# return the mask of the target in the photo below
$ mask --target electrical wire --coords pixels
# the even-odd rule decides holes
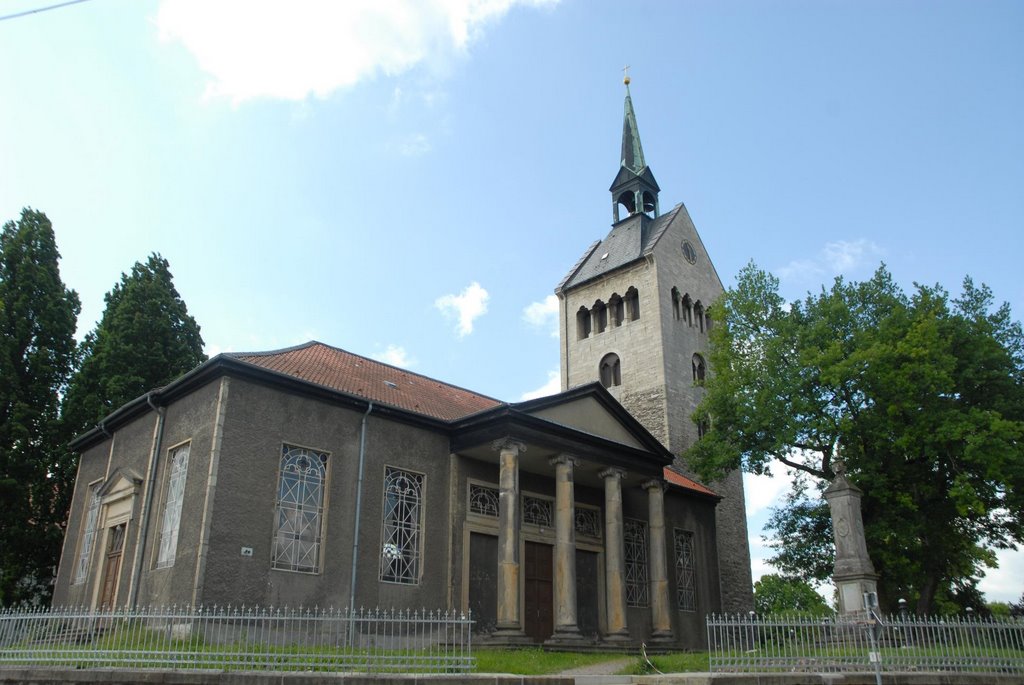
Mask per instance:
[[[0,21],[3,21],[13,19],[68,6],[88,1],[89,0],[68,0],[68,1],[48,6],[20,12],[4,16],[0,16]]]

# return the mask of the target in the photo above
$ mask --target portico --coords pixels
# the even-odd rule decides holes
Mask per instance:
[[[669,561],[665,518],[663,469],[672,461],[669,454],[625,413],[603,389],[591,386],[547,402],[541,400],[496,410],[492,418],[476,417],[476,429],[462,435],[455,445],[458,456],[475,460],[464,468],[487,478],[468,478],[464,576],[463,597],[487,625],[489,573],[477,567],[488,563],[487,546],[494,545],[494,624],[486,639],[489,643],[513,645],[542,642],[549,647],[577,648],[583,645],[631,645],[640,634],[656,642],[673,640]],[[629,516],[647,530],[644,554],[626,559],[624,491],[633,504]],[[636,573],[627,573],[627,564],[642,564],[646,587],[633,595],[644,598],[630,606],[627,601],[627,583],[636,583]],[[495,501],[496,511],[488,510],[480,501]]]

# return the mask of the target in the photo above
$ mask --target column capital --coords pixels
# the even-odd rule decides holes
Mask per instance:
[[[574,455],[566,453],[562,453],[549,459],[549,464],[553,466],[564,464],[571,466],[574,466],[580,459]]]
[[[665,489],[665,484],[663,480],[659,479],[650,479],[640,484],[641,488],[647,491],[655,489],[662,491],[666,490]]]
[[[520,454],[528,450],[526,446],[523,442],[516,440],[510,436],[509,436],[491,442],[491,447],[496,451],[514,450]]]
[[[613,467],[602,469],[598,474],[598,476],[603,479],[613,478],[614,477],[621,481],[625,478],[626,474],[625,470]]]

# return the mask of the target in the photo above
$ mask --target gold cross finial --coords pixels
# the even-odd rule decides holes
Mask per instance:
[[[623,67],[624,74],[623,83],[628,86],[631,80],[628,73],[629,68],[631,66],[627,65]]]

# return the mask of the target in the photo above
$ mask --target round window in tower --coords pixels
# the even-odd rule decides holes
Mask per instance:
[[[690,264],[694,264],[696,260],[696,251],[689,241],[684,241],[682,244],[682,250],[683,254],[686,259]]]

